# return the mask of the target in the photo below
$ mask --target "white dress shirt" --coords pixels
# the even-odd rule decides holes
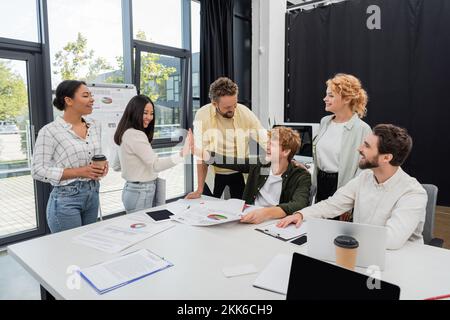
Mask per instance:
[[[422,233],[426,215],[427,193],[415,178],[411,177],[399,167],[396,173],[384,183],[377,183],[372,170],[365,170],[357,177],[341,188],[330,198],[307,208],[300,210],[305,220],[311,217],[316,218],[334,218],[354,208],[354,223],[387,226],[387,249],[400,249],[408,240],[423,244],[423,238]]]
[[[78,180],[85,181],[90,180],[85,178],[80,178],[61,181],[64,169],[77,168],[83,167],[89,165],[93,156],[97,154],[101,154],[101,126],[92,120],[83,118],[88,127],[86,139],[81,139],[72,129],[72,125],[68,123],[59,115],[54,121],[46,125],[40,130],[35,144],[31,172],[34,179],[44,182],[50,183],[54,186],[61,186],[66,185]]]

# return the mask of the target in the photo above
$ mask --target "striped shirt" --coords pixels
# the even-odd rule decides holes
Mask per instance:
[[[50,183],[54,186],[60,186],[67,185],[75,181],[87,181],[90,179],[84,178],[80,178],[61,181],[64,169],[83,167],[89,165],[93,156],[97,154],[101,154],[101,126],[92,120],[84,119],[88,127],[86,139],[79,137],[72,129],[72,125],[68,123],[61,117],[57,117],[54,121],[45,126],[40,130],[35,144],[31,171],[34,179],[44,182]]]

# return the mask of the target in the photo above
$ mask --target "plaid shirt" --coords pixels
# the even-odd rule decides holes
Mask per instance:
[[[54,186],[61,186],[66,185],[78,180],[83,181],[87,181],[90,179],[82,178],[61,181],[64,169],[83,167],[89,165],[93,156],[97,154],[101,154],[101,126],[92,120],[85,119],[88,128],[86,139],[79,138],[72,129],[72,125],[68,123],[61,117],[57,117],[53,122],[45,126],[40,130],[35,145],[31,171],[34,179],[44,182],[50,183]]]

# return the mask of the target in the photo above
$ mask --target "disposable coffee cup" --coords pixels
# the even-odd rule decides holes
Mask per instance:
[[[102,155],[96,155],[91,159],[92,161],[92,163],[96,168],[103,169],[105,168],[107,160],[106,156]]]
[[[354,270],[356,263],[357,256],[357,252],[359,245],[358,241],[354,237],[342,235],[337,237],[334,241],[335,246],[336,250],[336,261],[337,265],[350,270]]]

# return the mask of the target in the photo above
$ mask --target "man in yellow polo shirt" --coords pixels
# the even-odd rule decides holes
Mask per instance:
[[[244,159],[249,157],[249,144],[251,139],[259,143],[265,151],[267,142],[267,130],[263,128],[259,120],[251,110],[245,106],[238,103],[238,86],[231,80],[225,77],[221,77],[211,84],[209,95],[211,103],[202,107],[197,113],[194,122],[194,137],[197,148],[218,153],[233,158],[240,158]],[[214,166],[214,189],[212,193],[214,197],[220,198],[226,186],[229,186],[231,197],[241,199],[243,194],[245,183],[244,178],[242,173],[226,169],[219,168]],[[196,191],[189,194],[186,198],[191,199],[199,198],[202,194],[211,195],[211,192],[205,184],[208,168],[208,166],[201,161],[197,161],[198,186]]]

